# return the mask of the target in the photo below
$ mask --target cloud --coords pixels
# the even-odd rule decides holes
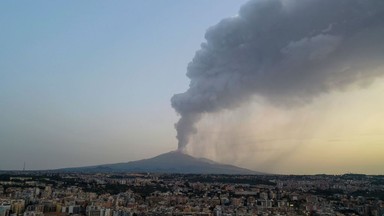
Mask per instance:
[[[382,64],[384,57],[384,2],[380,0],[310,0],[306,1],[290,0],[253,0],[241,7],[238,16],[225,19],[208,29],[205,35],[206,42],[202,43],[201,47],[187,67],[187,75],[190,79],[190,86],[186,92],[174,95],[171,100],[172,106],[182,116],[176,126],[179,149],[184,149],[188,143],[190,136],[198,131],[195,126],[204,113],[213,113],[238,107],[250,100],[254,95],[259,96],[275,106],[298,106],[309,103],[315,99],[318,95],[345,88],[351,84],[368,85],[375,78],[384,74],[384,70],[377,70]]]

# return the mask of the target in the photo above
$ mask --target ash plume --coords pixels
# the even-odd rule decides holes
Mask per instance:
[[[295,106],[311,102],[318,95],[336,90],[340,90],[352,84],[363,86],[367,85],[375,78],[384,74],[382,67],[384,56],[384,0],[253,0],[242,6],[237,16],[225,19],[208,29],[205,35],[206,40],[187,67],[187,76],[190,80],[189,88],[186,92],[174,95],[171,100],[172,106],[182,117],[175,125],[177,131],[178,149],[183,150],[188,143],[190,136],[197,132],[195,125],[205,113],[212,113],[227,109],[233,109],[248,101],[254,96],[259,96],[277,106]]]

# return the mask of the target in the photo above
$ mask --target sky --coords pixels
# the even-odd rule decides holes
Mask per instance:
[[[203,40],[205,30],[224,17],[235,15],[243,1],[220,0],[214,1],[177,1],[173,0],[155,1],[107,1],[39,1],[29,2],[1,1],[0,9],[0,87],[0,169],[21,169],[25,160],[28,169],[43,169],[135,160],[154,156],[161,153],[173,150],[177,147],[176,134],[173,126],[177,119],[177,115],[170,105],[170,98],[174,93],[183,91],[189,85],[185,75],[186,66]]]
[[[174,94],[185,92],[189,87],[190,80],[186,75],[188,66],[204,39],[207,29],[227,17],[237,17],[239,9],[246,1],[218,0],[179,1],[175,0],[149,1],[133,0],[129,1],[24,1],[1,1],[0,6],[0,142],[0,170],[22,169],[24,161],[27,169],[49,169],[131,161],[151,157],[177,149],[178,145],[174,124],[179,121],[180,115],[172,107],[170,100]],[[311,102],[298,106],[281,106],[254,96],[247,98],[247,102],[232,109],[221,109],[211,113],[205,113],[196,124],[198,132],[194,134],[185,149],[186,153],[265,172],[291,174],[308,174],[323,173],[338,174],[352,172],[375,174],[384,174],[381,167],[384,162],[384,103],[381,96],[384,91],[384,80],[379,77],[366,84],[354,83],[339,89],[317,94],[310,98]]]

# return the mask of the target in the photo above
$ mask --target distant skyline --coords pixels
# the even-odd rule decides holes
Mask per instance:
[[[151,157],[177,149],[176,132],[174,126],[179,117],[171,106],[170,98],[175,94],[185,92],[188,88],[190,80],[186,76],[187,68],[204,39],[206,30],[226,17],[235,17],[241,6],[248,1],[214,0],[179,1],[175,0],[153,1],[134,0],[130,1],[85,1],[38,1],[28,2],[6,1],[0,2],[0,88],[0,170],[22,170],[25,161],[27,170],[72,167],[132,161]],[[299,107],[288,107],[274,106],[257,97],[253,97],[249,102],[233,110],[225,109],[213,114],[206,114],[198,124],[199,132],[193,136],[186,150],[193,156],[206,158],[262,172],[289,174],[314,174],[319,173],[336,174],[349,173],[384,174],[384,101],[382,97],[384,90],[384,79],[380,77],[367,83],[357,83],[342,89],[317,96],[309,103]]]

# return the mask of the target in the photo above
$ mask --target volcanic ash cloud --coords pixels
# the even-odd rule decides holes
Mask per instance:
[[[297,106],[311,102],[317,95],[340,89],[352,84],[358,84],[367,85],[375,78],[384,74],[384,70],[376,70],[383,65],[384,53],[384,1],[377,0],[256,0],[247,3],[241,7],[238,16],[222,20],[216,25],[209,28],[204,36],[206,40],[187,67],[187,76],[190,80],[189,88],[186,92],[174,95],[171,100],[173,108],[180,114],[181,118],[175,125],[177,131],[178,145],[179,150],[183,150],[188,143],[190,136],[197,132],[195,125],[205,113],[212,113],[235,108],[250,100],[252,96],[258,96],[277,106]]]

